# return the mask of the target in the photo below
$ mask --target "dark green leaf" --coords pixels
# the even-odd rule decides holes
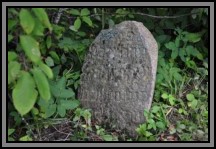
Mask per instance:
[[[48,36],[46,40],[46,45],[48,49],[51,47],[52,41],[51,36]]]
[[[58,113],[61,117],[65,117],[66,111],[66,110],[61,104],[57,106],[57,109]]]
[[[62,105],[65,109],[70,110],[68,109],[72,110],[78,107],[80,103],[79,100],[61,100],[61,107]]]
[[[15,52],[9,51],[8,52],[8,62],[13,61],[17,59],[17,54]]]

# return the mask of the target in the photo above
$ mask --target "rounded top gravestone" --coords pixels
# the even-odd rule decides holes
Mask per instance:
[[[109,29],[101,31],[92,44],[86,56],[82,70],[80,85],[78,96],[83,107],[92,109],[93,117],[98,120],[99,123],[104,122],[109,122],[110,124],[114,124],[120,129],[126,129],[129,133],[129,135],[134,136],[136,127],[145,121],[144,114],[143,115],[144,109],[149,109],[151,105],[154,90],[157,65],[158,51],[157,43],[152,35],[146,27],[142,23],[134,21],[125,21]]]

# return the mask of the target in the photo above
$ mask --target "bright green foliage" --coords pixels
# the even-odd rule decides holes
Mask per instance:
[[[128,141],[137,140],[144,141],[171,141],[208,140],[208,68],[208,39],[208,8],[126,8],[76,8],[63,9],[58,24],[52,24],[55,20],[59,13],[60,8],[11,8],[8,9],[8,75],[9,118],[13,118],[14,122],[10,127],[16,129],[23,126],[22,116],[26,116],[29,126],[24,127],[28,130],[20,134],[27,134],[23,136],[18,136],[15,130],[9,137],[15,140],[29,141],[37,139],[53,137],[41,136],[44,128],[48,129],[57,124],[57,129],[63,125],[64,129],[65,120],[71,122],[72,136],[64,137],[70,140],[75,141],[79,140],[84,141],[94,140],[109,141],[115,141],[119,140]],[[155,38],[158,44],[159,51],[156,81],[153,101],[150,111],[144,110],[144,115],[147,121],[136,128],[137,138],[128,138],[127,132],[117,132],[115,125],[106,127],[96,125],[97,122],[91,120],[92,115],[90,109],[84,109],[80,107],[80,101],[76,99],[80,82],[81,69],[87,52],[92,42],[101,30],[110,28],[119,23],[128,20],[132,20],[141,22],[148,28]],[[176,19],[162,18],[155,19],[150,15],[163,16],[176,16],[190,13],[194,14],[174,18]],[[40,132],[40,135],[35,133]]]
[[[19,16],[20,19],[20,23],[24,31],[28,34],[30,34],[33,30],[35,25],[35,21],[31,14],[28,10],[24,9],[21,9]]]
[[[35,89],[35,83],[30,73],[26,72],[22,72],[22,74],[18,81],[13,90],[12,96],[13,98],[13,102],[16,109],[21,115],[24,115],[28,113],[33,107],[36,101],[38,93]]]
[[[35,67],[32,71],[32,73],[34,77],[35,83],[36,81],[37,88],[39,92],[41,97],[46,100],[49,100],[51,97],[49,84],[47,79],[45,75],[39,68]]]
[[[21,35],[23,36],[20,36],[20,41],[22,48],[23,49],[25,53],[31,61],[37,64],[41,59],[41,54],[39,48],[39,44],[35,39],[30,36],[25,35]]]
[[[37,17],[41,22],[44,26],[45,26],[51,31],[52,31],[52,27],[47,14],[43,8],[32,8],[33,11]]]

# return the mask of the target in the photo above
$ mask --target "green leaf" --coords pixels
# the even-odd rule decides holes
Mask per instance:
[[[48,118],[52,116],[56,111],[56,106],[57,108],[56,104],[52,104],[48,106],[45,110],[45,114],[46,118]]]
[[[161,129],[164,130],[165,128],[165,124],[163,122],[159,121],[160,122],[156,122],[156,126]]]
[[[112,135],[103,135],[102,138],[106,141],[112,141],[113,138]]]
[[[17,59],[17,54],[15,52],[9,51],[8,52],[8,62],[13,61]]]
[[[21,9],[20,13],[19,14],[20,23],[24,31],[28,34],[30,34],[33,30],[35,25],[35,21],[31,14],[30,13],[27,9]]]
[[[186,34],[186,37],[184,38],[187,38],[189,42],[195,43],[201,40],[201,35],[198,33],[190,33]]]
[[[198,100],[194,99],[191,103],[191,108],[195,109],[198,103]]]
[[[40,36],[44,36],[44,29],[45,29],[43,25],[38,18],[35,18],[35,26],[32,32],[33,35]]]
[[[177,37],[175,40],[175,46],[178,48],[180,45],[180,37]]]
[[[48,36],[46,40],[46,45],[48,49],[51,47],[52,41],[51,36]]]
[[[55,51],[50,51],[49,53],[53,59],[56,64],[59,64],[60,63],[60,59],[58,55]]]
[[[171,58],[173,59],[177,59],[176,58],[178,55],[178,49],[174,49],[176,50],[172,50]]]
[[[22,116],[28,113],[33,107],[36,101],[38,93],[35,89],[35,83],[31,75],[27,72],[23,72],[17,83],[14,88],[12,94],[14,106],[16,109]]]
[[[51,91],[54,97],[59,98],[67,98],[74,97],[75,93],[74,94],[73,90],[69,89],[65,89],[66,85],[66,81],[65,77],[62,77],[61,79],[56,82],[52,81],[51,82]]]
[[[181,75],[177,72],[175,72],[174,71],[173,76],[176,80],[181,81],[183,79]]]
[[[51,67],[54,66],[54,62],[52,58],[48,56],[45,60],[46,64]]]
[[[32,9],[36,16],[41,22],[44,26],[45,26],[51,31],[52,31],[52,27],[47,14],[45,10],[43,9],[45,8],[32,8]]]
[[[9,61],[8,68],[8,84],[9,84],[15,80],[18,76],[20,74],[21,64],[15,61],[11,61],[10,63]]]
[[[163,93],[161,97],[164,99],[168,99],[168,97],[169,97],[167,93]]]
[[[90,17],[82,17],[82,20],[86,23],[91,27],[93,26],[91,25],[93,25],[91,20]]]
[[[10,136],[13,132],[14,134],[15,129],[8,129],[8,136]]]
[[[41,54],[39,48],[39,44],[35,39],[30,36],[25,35],[21,35],[20,38],[20,40],[21,46],[28,58],[33,62],[37,64],[40,60]]]
[[[70,26],[69,29],[75,32],[79,31],[77,29],[76,30],[74,26]]]
[[[33,141],[33,139],[27,135],[22,137],[18,140],[21,141]]]
[[[17,21],[15,20],[8,20],[8,33],[17,23]]]
[[[78,30],[81,26],[81,21],[79,17],[75,20],[74,25],[75,30]]]
[[[179,55],[181,59],[181,60],[185,62],[186,60],[185,56],[186,54],[185,50],[182,48],[179,50]]]
[[[169,97],[169,102],[172,107],[175,103],[175,99],[172,95],[170,96]]]
[[[39,64],[38,64],[40,69],[46,74],[49,79],[53,79],[54,75],[51,68],[45,64],[41,61]]]
[[[14,37],[13,35],[9,34],[8,35],[8,43],[11,42]]]
[[[81,16],[86,16],[90,14],[90,11],[86,8],[85,8],[81,10]]]
[[[161,43],[159,44],[164,43],[170,40],[170,36],[168,35],[160,35],[156,37],[157,42]]]
[[[34,79],[36,83],[38,91],[39,91],[40,95],[43,99],[48,100],[51,98],[50,89],[50,88],[47,78],[43,72],[38,67],[34,67],[36,68],[32,69],[32,74],[33,72]]]
[[[146,138],[147,137],[154,135],[151,133],[152,132],[147,131],[145,133]]]
[[[62,105],[58,105],[57,108],[58,113],[61,117],[65,117],[66,111],[66,110]]]
[[[158,106],[153,106],[151,112],[153,113],[157,113],[160,109],[160,107]]]
[[[111,19],[109,19],[108,24],[109,24],[109,28],[113,27],[115,24],[115,22]]]
[[[194,95],[192,94],[187,94],[186,97],[188,101],[191,101],[195,99]]]
[[[68,110],[70,110],[68,109],[72,110],[78,107],[80,103],[80,101],[78,100],[61,100],[60,103],[61,101],[61,106]]]
[[[71,14],[74,15],[80,15],[80,14],[79,10],[75,9],[72,8],[70,11]]]
[[[170,43],[166,43],[165,46],[166,48],[172,50],[176,50],[176,46],[174,42],[168,42]]]

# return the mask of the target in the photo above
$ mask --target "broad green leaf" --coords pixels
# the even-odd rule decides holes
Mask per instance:
[[[151,133],[152,132],[147,131],[145,133],[146,138],[147,137],[154,135]]]
[[[55,51],[50,51],[49,53],[50,55],[53,59],[56,64],[59,64],[60,63],[60,59],[58,55]]]
[[[45,60],[46,64],[51,67],[52,66],[54,66],[54,62],[52,58],[48,56]]]
[[[40,60],[41,58],[41,54],[39,48],[39,44],[35,39],[30,36],[25,35],[21,35],[20,38],[20,40],[21,46],[28,58],[33,62],[37,64]]]
[[[79,10],[75,9],[71,9],[70,12],[72,15],[80,15],[80,14]]]
[[[76,30],[74,26],[70,26],[69,29],[75,32],[79,31],[77,29]]]
[[[13,61],[17,59],[17,54],[15,52],[9,51],[8,52],[8,62]]]
[[[197,33],[188,33],[185,38],[187,38],[189,42],[195,43],[201,40],[201,35]]]
[[[15,80],[18,76],[20,74],[21,64],[15,61],[11,61],[10,63],[9,61],[8,68],[8,84],[9,84]]]
[[[31,111],[33,115],[38,115],[39,114],[39,110],[37,108],[33,107]]]
[[[161,97],[164,99],[168,99],[168,97],[169,97],[167,93],[163,93]]]
[[[8,43],[11,42],[14,37],[12,34],[8,34]]]
[[[14,88],[12,93],[13,101],[14,106],[16,109],[22,116],[28,113],[33,107],[36,101],[38,93],[35,89],[35,83],[31,75],[27,72],[23,72],[17,83]]]
[[[195,109],[198,103],[198,100],[194,99],[191,103],[191,108]]]
[[[75,20],[74,25],[75,30],[78,30],[81,26],[81,21],[79,17]]]
[[[34,79],[36,83],[38,91],[39,91],[40,95],[43,99],[48,100],[51,98],[50,87],[46,76],[45,75],[39,68],[35,67],[36,68],[32,69],[32,74],[33,72]]]
[[[56,106],[57,108],[56,104],[52,104],[48,106],[46,110],[45,108],[45,114],[46,118],[48,118],[52,116],[56,111]]]
[[[14,134],[15,129],[8,129],[8,136],[10,136],[13,132]]]
[[[51,47],[52,41],[51,36],[48,36],[46,40],[46,45],[48,49]]]
[[[61,117],[65,117],[66,111],[66,110],[61,104],[57,106],[57,109],[58,113]]]
[[[159,121],[160,122],[156,122],[156,126],[161,129],[164,130],[165,128],[165,124],[163,122]]]
[[[172,107],[175,103],[175,99],[172,95],[171,97],[170,95],[169,100],[170,105],[172,105]]]
[[[168,42],[170,43],[166,43],[165,46],[166,48],[172,50],[176,50],[176,46],[174,42]]]
[[[38,18],[35,18],[35,26],[32,32],[33,35],[40,36],[44,36],[44,30],[45,28]]]
[[[90,11],[86,8],[85,8],[81,10],[81,16],[86,16],[90,14]]]
[[[186,52],[188,56],[193,55],[194,55],[195,52],[196,54],[196,51],[193,46],[189,45],[186,47]]]
[[[189,101],[191,101],[195,99],[194,95],[192,94],[187,94],[186,97],[188,100]]]
[[[171,58],[173,59],[177,59],[176,58],[178,55],[178,49],[174,49],[176,50],[172,50]]]
[[[73,90],[69,89],[65,89],[66,85],[66,81],[65,77],[62,77],[62,78],[57,81],[58,82],[51,81],[51,91],[54,97],[59,98],[67,98],[74,97],[75,93],[74,94]]]
[[[28,34],[30,34],[33,30],[35,25],[35,21],[30,12],[26,9],[21,9],[20,13],[19,14],[20,23],[24,31]]]
[[[160,109],[160,107],[158,106],[153,106],[151,112],[153,113],[157,113]]]
[[[180,48],[179,51],[179,55],[181,59],[181,60],[185,62],[186,60],[185,56],[186,54],[185,50],[182,48]]]
[[[91,27],[93,26],[91,25],[93,25],[91,20],[90,17],[82,17],[82,20],[86,23]]]
[[[178,48],[180,45],[180,37],[177,37],[175,40],[175,46]]]
[[[168,35],[158,35],[160,36],[156,36],[156,37],[157,42],[161,43],[159,44],[164,43],[170,40],[170,36]]]
[[[62,105],[65,109],[70,110],[68,109],[72,110],[78,107],[80,103],[79,100],[61,100],[61,107]]]
[[[106,141],[112,141],[113,138],[112,135],[103,135],[102,138]]]
[[[8,20],[8,33],[17,23],[17,21],[15,20]]]
[[[46,74],[49,79],[53,79],[54,75],[52,69],[41,61],[39,64],[38,64],[40,69]]]
[[[182,76],[177,72],[175,72],[174,71],[173,76],[176,80],[181,81],[182,80]]]
[[[45,10],[43,9],[45,8],[32,8],[32,9],[36,16],[41,22],[44,26],[45,26],[51,31],[52,31],[52,27],[47,14]]]

